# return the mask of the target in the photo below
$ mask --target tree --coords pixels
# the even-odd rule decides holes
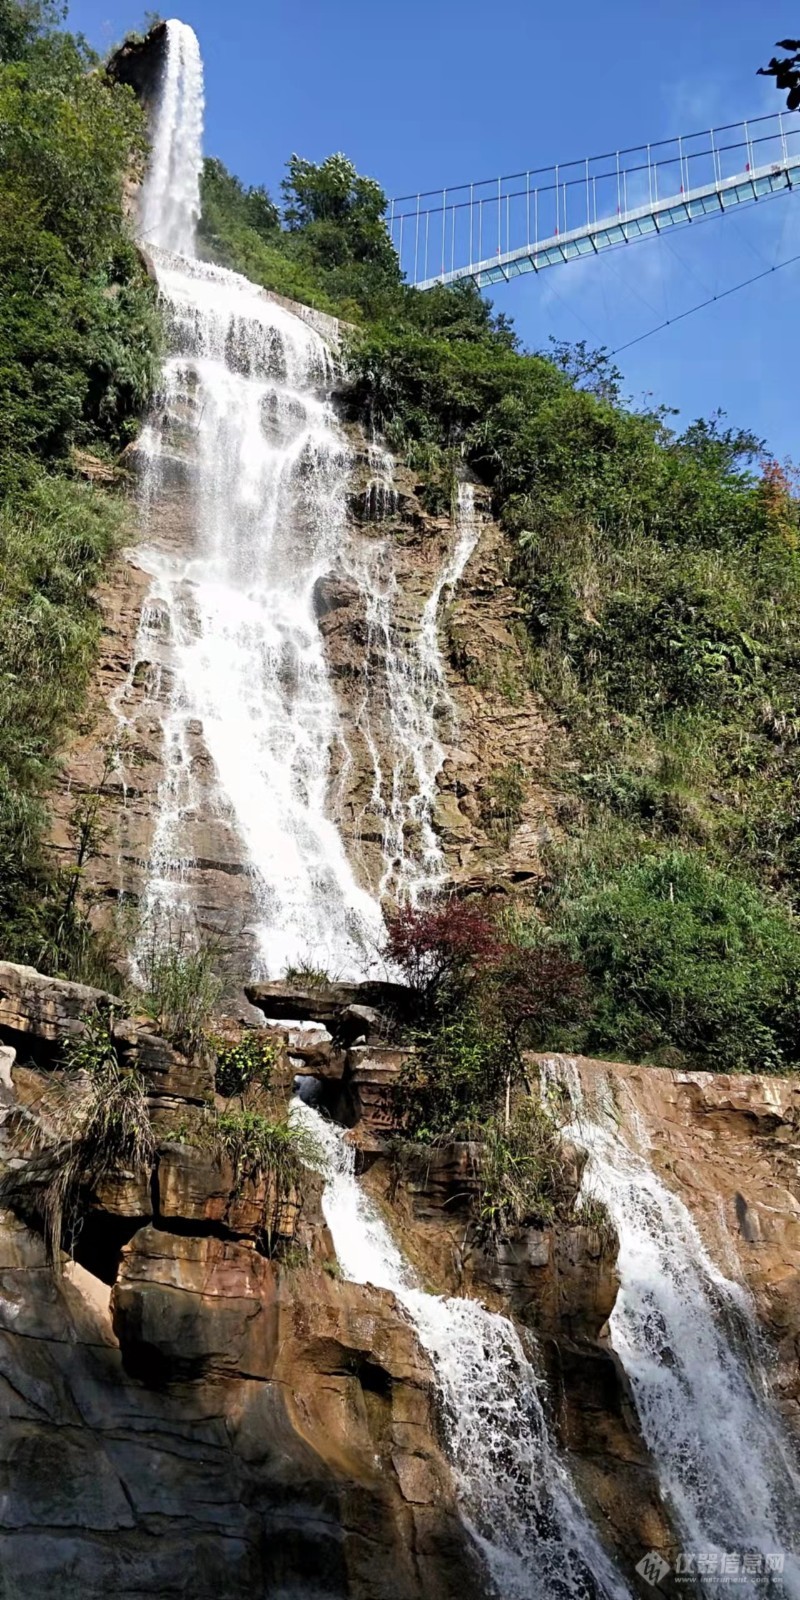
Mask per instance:
[[[767,75],[775,77],[777,89],[787,91],[787,107],[791,112],[800,108],[800,40],[790,40],[777,41],[777,48],[793,52],[790,56],[782,58],[772,57],[767,67],[758,68],[758,75]]]
[[[52,32],[66,16],[67,5],[59,0],[0,0],[0,64],[22,60],[27,56],[39,38]]]
[[[433,1009],[440,1004],[446,991],[451,999],[460,994],[475,973],[499,959],[504,947],[493,920],[482,904],[473,904],[450,896],[423,907],[402,906],[387,916],[387,938],[383,954],[391,966],[400,968],[409,984],[416,992],[426,1009]]]
[[[386,196],[376,181],[358,174],[352,162],[343,153],[336,153],[317,165],[293,154],[287,165],[288,174],[281,186],[285,198],[284,219],[290,232],[303,232],[316,251],[338,265],[345,261],[376,264],[399,274],[396,256],[385,225]]]

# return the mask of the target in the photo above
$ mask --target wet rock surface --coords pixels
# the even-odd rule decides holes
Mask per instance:
[[[648,1140],[648,1159],[665,1183],[686,1203],[712,1255],[729,1277],[747,1286],[774,1352],[773,1387],[787,1423],[800,1435],[800,1083],[791,1077],[691,1072],[578,1059],[574,1062],[587,1097],[602,1095],[607,1084],[612,1081],[622,1123],[637,1141]]]
[[[238,1183],[230,1165],[174,1131],[210,1104],[214,1072],[202,1053],[194,1065],[142,1024],[112,1014],[117,1044],[145,1073],[158,1146],[150,1175],[113,1174],[92,1195],[73,1263],[55,1275],[38,1234],[9,1211],[0,1215],[0,1483],[0,1564],[5,1594],[107,1596],[313,1594],[335,1600],[477,1600],[489,1593],[456,1508],[456,1488],[442,1448],[433,1374],[409,1321],[389,1292],[341,1281],[320,1207],[322,1180],[313,1172],[277,1208],[268,1184]],[[495,1241],[475,1235],[476,1147],[463,1141],[395,1157],[391,1091],[408,1053],[379,1041],[343,1050],[340,1080],[315,1079],[348,1115],[363,1177],[423,1284],[436,1292],[475,1295],[534,1338],[552,1422],[584,1501],[625,1573],[650,1549],[674,1557],[676,1543],[626,1378],[608,1339],[608,1320],[619,1292],[614,1233],[577,1219],[516,1228]],[[650,1140],[650,1160],[688,1204],[717,1260],[748,1283],[776,1358],[773,1380],[788,1421],[797,1418],[800,1247],[797,1169],[800,1087],[789,1079],[692,1074],[580,1060],[563,1063],[580,1077],[587,1100],[612,1086],[619,1117]],[[116,1002],[104,994],[3,963],[0,967],[0,1154],[9,1158],[2,1121],[14,1104],[35,1107],[64,1045],[94,1009],[108,1016]],[[354,998],[337,990],[309,1003],[309,1022]],[[583,1157],[565,1145],[565,1176],[577,1192]],[[291,1056],[276,1068],[280,1094],[291,1092]]]
[[[264,1251],[264,1210],[275,1211],[264,1185],[236,1183],[232,1169],[201,1147],[161,1136],[150,1180],[121,1173],[97,1190],[76,1248],[79,1259],[59,1275],[48,1265],[41,1238],[10,1212],[0,1213],[0,1480],[0,1566],[3,1595],[41,1600],[54,1594],[86,1597],[240,1596],[267,1593],[390,1600],[484,1596],[486,1586],[455,1508],[454,1486],[439,1444],[431,1369],[393,1295],[340,1281],[319,1204],[321,1181],[313,1172],[279,1209],[271,1259]],[[111,997],[6,965],[2,968],[2,1066],[15,1100],[33,1105],[47,1077],[36,1064],[37,1046],[56,1051],[94,1008],[107,1013]],[[210,1094],[207,1060],[194,1066],[155,1035],[119,1020],[119,1049],[133,1053],[151,1088],[151,1104],[177,1120],[191,1116]]]
[[[490,516],[485,493],[475,488],[479,540],[454,596],[444,591],[437,625],[444,674],[436,727],[444,756],[434,798],[433,823],[447,876],[453,883],[523,888],[540,874],[540,854],[557,824],[546,773],[558,757],[558,738],[527,682],[518,632],[517,599],[506,575],[511,551]],[[148,878],[164,768],[163,724],[174,688],[166,608],[152,576],[159,552],[191,548],[194,539],[191,464],[177,453],[149,518],[152,548],[124,554],[98,594],[103,630],[90,713],[67,751],[61,782],[53,798],[52,846],[65,864],[75,861],[77,810],[91,803],[97,817],[98,853],[86,867],[85,885],[96,924],[113,927],[122,905],[141,902]],[[375,802],[375,761],[389,783],[393,767],[391,691],[384,651],[370,632],[365,607],[371,585],[341,571],[321,581],[316,609],[340,716],[340,733],[331,754],[331,809],[360,882],[375,892],[391,863],[384,854],[385,815]],[[184,829],[182,875],[199,926],[225,950],[227,965],[237,981],[254,966],[253,928],[259,918],[259,891],[205,742],[199,719],[187,730],[187,762],[196,798]],[[392,500],[369,498],[369,451],[357,430],[353,430],[351,565],[368,570],[382,541],[390,548],[397,589],[392,622],[399,648],[413,651],[423,613],[456,537],[450,518],[425,511],[414,474],[395,462]],[[509,773],[523,779],[524,800],[510,808],[502,799]],[[409,818],[403,847],[412,857],[420,844]],[[133,488],[138,464],[134,447],[127,462]],[[399,787],[412,781],[410,767]]]

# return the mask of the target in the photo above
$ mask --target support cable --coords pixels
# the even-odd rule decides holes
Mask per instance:
[[[613,357],[638,344],[678,322],[715,303],[722,300],[788,266],[800,262],[800,252],[784,261],[748,278],[668,319],[608,352],[609,356]]]

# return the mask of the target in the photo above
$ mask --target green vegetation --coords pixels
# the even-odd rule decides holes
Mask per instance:
[[[200,244],[212,258],[243,273],[254,282],[325,311],[334,312],[352,320],[360,320],[364,305],[399,284],[398,264],[383,222],[385,198],[377,182],[360,176],[345,156],[336,153],[318,166],[292,155],[282,187],[284,203],[283,215],[262,187],[246,188],[215,159],[206,159],[202,182],[202,215],[199,233]]]
[[[403,283],[383,222],[384,194],[339,154],[317,165],[292,155],[278,206],[262,187],[247,188],[212,159],[203,172],[202,249],[265,285],[350,320],[348,409],[413,464],[430,510],[447,511],[457,475],[466,465],[486,484],[511,542],[524,638],[518,660],[503,665],[503,690],[516,704],[531,685],[549,711],[554,734],[549,771],[560,796],[565,838],[552,849],[537,911],[491,962],[472,951],[481,982],[444,1007],[422,988],[428,1044],[419,1050],[419,1124],[435,1132],[426,1074],[439,1061],[450,1123],[484,1113],[525,1041],[720,1067],[797,1065],[800,886],[800,518],[793,470],[766,458],[761,442],[717,417],[677,432],[665,410],[631,407],[605,353],[554,345],[548,353],[523,353],[510,326],[470,287],[416,293]],[[122,512],[110,495],[76,481],[75,450],[110,457],[126,443],[152,390],[160,340],[155,296],[123,218],[123,177],[145,157],[144,119],[130,90],[108,82],[82,39],[59,28],[64,9],[52,0],[0,0],[0,939],[4,953],[73,975],[92,976],[93,946],[77,906],[84,834],[80,829],[76,871],[58,876],[46,859],[44,798],[54,779],[54,748],[79,709],[98,638],[92,590],[121,533]],[[159,958],[148,980],[154,1019],[187,1048],[198,1043],[216,999],[212,977],[181,950]],[[520,819],[529,775],[512,759],[487,785],[485,816],[501,843]],[[567,974],[571,1009],[557,1006],[557,973]],[[480,673],[463,649],[463,671]]]
[[[144,119],[131,91],[108,83],[81,37],[58,30],[65,8],[48,0],[0,0],[0,942],[4,954],[75,976],[94,976],[91,942],[70,883],[54,873],[43,846],[46,829],[44,797],[55,779],[55,751],[80,709],[99,634],[92,590],[120,536],[124,514],[111,495],[77,481],[71,465],[76,447],[109,457],[126,443],[150,394],[157,368],[158,322],[154,290],[132,244],[123,214],[123,177],[144,155]]]
[[[64,1068],[48,1075],[35,1106],[16,1110],[10,1124],[14,1154],[26,1158],[26,1165],[8,1168],[0,1181],[0,1200],[38,1221],[43,1228],[49,1259],[57,1267],[63,1243],[72,1249],[86,1200],[103,1182],[125,1171],[137,1177],[149,1172],[156,1155],[144,1080],[137,1070],[120,1064],[106,1017],[95,1015],[84,1019],[84,1033],[66,1046]]]
[[[139,960],[145,1008],[160,1033],[180,1049],[190,1054],[199,1048],[205,1039],[207,1027],[221,996],[222,984],[215,971],[217,952],[209,945],[197,945],[189,932],[183,925],[165,931],[154,924],[149,942]]]
[[[477,1164],[479,1226],[487,1235],[503,1235],[512,1227],[534,1222],[540,1225],[551,1223],[557,1215],[570,1216],[575,1203],[575,1190],[565,1177],[559,1120],[550,1106],[529,1098],[519,1103],[508,1123],[496,1116],[489,1120],[483,1132]]]
[[[387,961],[402,972],[416,996],[416,1023],[410,1034],[416,1049],[404,1068],[397,1089],[397,1110],[407,1135],[423,1143],[450,1137],[482,1137],[486,1122],[501,1115],[508,1125],[512,1091],[521,1080],[528,1091],[523,1051],[550,1041],[570,1044],[585,1008],[584,973],[561,944],[525,943],[526,926],[503,929],[490,905],[447,898],[425,908],[404,907],[388,915]]]
[[[287,985],[299,987],[305,989],[320,989],[329,987],[336,980],[327,969],[317,966],[310,960],[306,960],[286,967],[283,975]]]
[[[226,1098],[238,1097],[243,1098],[251,1087],[268,1090],[271,1085],[273,1072],[279,1053],[279,1045],[273,1040],[256,1031],[250,1031],[237,1040],[213,1034],[207,1036],[207,1041],[216,1056],[215,1084],[217,1093]]]
[[[800,1028],[800,929],[790,913],[741,877],[711,868],[698,852],[675,850],[620,865],[610,875],[596,865],[580,870],[562,885],[557,921],[588,975],[593,1001],[585,1032],[586,1047],[600,1055],[616,1049],[632,1059],[649,1058],[663,1049],[721,1070],[774,1071],[796,1061]]]

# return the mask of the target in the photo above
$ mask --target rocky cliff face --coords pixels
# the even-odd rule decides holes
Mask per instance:
[[[800,1436],[800,1083],[787,1077],[687,1072],[578,1059],[574,1064],[589,1100],[611,1085],[622,1126],[649,1140],[649,1159],[668,1187],[685,1201],[711,1254],[730,1277],[745,1284],[752,1295],[772,1350],[774,1388],[787,1423]]]
[[[144,1075],[158,1148],[149,1177],[118,1173],[87,1196],[84,1222],[59,1273],[48,1264],[37,1224],[7,1211],[0,1216],[0,1368],[2,1384],[0,1563],[8,1597],[74,1592],[83,1596],[252,1595],[407,1600],[488,1595],[488,1588],[457,1510],[456,1487],[442,1446],[432,1371],[406,1315],[388,1292],[341,1281],[319,1205],[320,1180],[312,1174],[276,1209],[271,1244],[264,1239],[265,1197],[189,1136],[197,1118],[214,1100],[213,1064],[204,1054],[190,1061],[136,1019],[112,1016],[114,1048]],[[650,1549],[672,1560],[678,1545],[624,1373],[608,1339],[608,1322],[618,1291],[614,1230],[579,1222],[519,1228],[497,1243],[480,1242],[470,1224],[474,1192],[473,1151],[455,1143],[397,1162],[385,1137],[391,1130],[390,1086],[402,1064],[402,1051],[382,1041],[378,990],[284,991],[276,985],[248,989],[284,1038],[275,1071],[275,1093],[288,1096],[295,1070],[313,1072],[333,1113],[352,1125],[364,1179],[424,1283],[435,1292],[476,1295],[530,1333],[547,1386],[548,1409],[585,1502],[622,1569],[636,1586],[635,1563]],[[800,1239],[797,1163],[800,1088],[791,1080],[713,1076],[543,1057],[530,1064],[578,1072],[586,1097],[612,1090],[622,1126],[651,1137],[653,1165],[687,1202],[717,1261],[750,1285],[774,1359],[773,1382],[789,1423],[797,1426]],[[89,1015],[110,1013],[110,996],[0,963],[1,1162],[9,1161],[8,1120],[46,1095],[66,1039],[80,1034]],[[298,1044],[287,1014],[310,1018],[320,1012],[335,1041]],[[565,1172],[577,1188],[582,1158],[565,1146]],[[356,1026],[373,1039],[354,1044]]]
[[[557,739],[527,683],[517,629],[517,601],[508,577],[510,549],[490,514],[487,494],[475,488],[478,541],[454,596],[443,603],[439,623],[446,692],[437,730],[445,751],[432,813],[447,875],[454,883],[525,887],[540,871],[540,851],[556,823],[545,771],[557,751]],[[67,752],[62,782],[54,798],[53,846],[65,861],[75,860],[77,812],[93,809],[96,850],[84,873],[98,923],[108,925],[122,901],[136,907],[153,866],[155,821],[167,779],[163,732],[173,688],[167,615],[153,590],[147,552],[132,549],[121,556],[98,597],[103,619],[102,645],[87,722]],[[339,708],[340,733],[332,758],[330,805],[361,883],[376,893],[387,867],[382,818],[374,799],[376,759],[386,774],[392,771],[392,693],[385,649],[367,614],[365,583],[340,571],[319,585],[318,616]],[[398,461],[393,465],[391,493],[375,491],[373,454],[361,435],[351,428],[350,556],[353,570],[369,567],[379,543],[389,544],[398,591],[393,621],[398,651],[411,649],[427,603],[455,539],[453,519],[426,511],[416,476]],[[255,915],[247,854],[225,805],[199,722],[190,725],[186,755],[198,801],[187,820],[180,888],[205,931],[224,937],[232,971],[246,974],[252,958],[247,930]],[[193,512],[188,464],[176,458],[157,505],[148,509],[148,551],[191,548]],[[131,453],[128,480],[134,526],[138,516],[136,452]]]
[[[96,1195],[63,1277],[48,1266],[40,1237],[7,1211],[0,1221],[0,1357],[2,1380],[0,1563],[3,1595],[160,1596],[359,1596],[403,1600],[484,1594],[482,1581],[456,1510],[453,1484],[438,1441],[430,1368],[392,1295],[340,1281],[318,1207],[319,1182],[310,1174],[296,1205],[284,1209],[273,1259],[262,1252],[259,1195],[234,1195],[231,1172],[163,1130],[150,1182],[121,1178]],[[4,1042],[4,1111],[36,1098],[62,1042],[109,997],[0,965],[0,1037]],[[118,1045],[135,1056],[148,1084],[156,1126],[186,1122],[213,1091],[205,1071],[132,1022],[117,1024]]]

